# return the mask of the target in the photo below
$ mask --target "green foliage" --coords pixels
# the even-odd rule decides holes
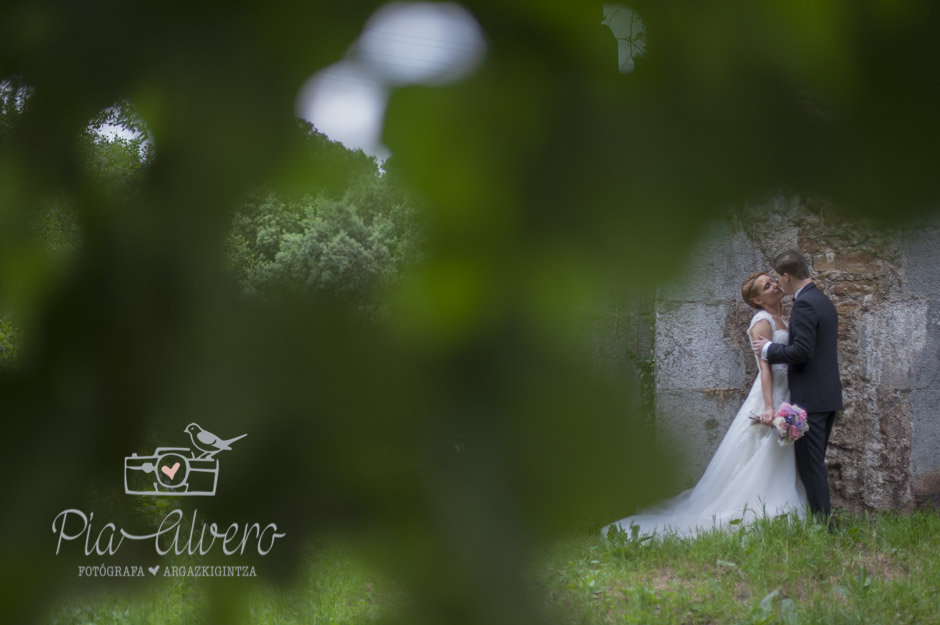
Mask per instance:
[[[70,198],[62,196],[50,197],[35,213],[34,236],[43,246],[50,256],[60,258],[65,257],[75,252],[80,243],[80,229],[75,210],[75,202]]]
[[[141,180],[152,157],[152,149],[144,136],[129,139],[121,136],[108,137],[88,134],[84,141],[87,154],[85,165],[89,168],[92,179],[99,181],[101,188],[110,192],[127,192],[140,185]]]
[[[308,295],[329,293],[375,306],[404,270],[415,265],[421,259],[424,227],[417,204],[394,173],[381,175],[373,159],[365,157],[361,150],[350,150],[330,140],[308,125],[302,124],[304,159],[314,164],[314,171],[329,173],[325,180],[315,177],[305,181],[303,185],[280,182],[273,188],[255,191],[235,209],[228,241],[229,264],[237,280],[248,294],[266,296],[285,291]]]
[[[18,345],[17,331],[14,325],[7,320],[0,319],[0,372],[8,371],[15,367],[17,357]]]
[[[233,236],[233,267],[249,293],[267,294],[279,288],[315,293],[327,291],[343,294],[363,294],[379,287],[385,287],[396,278],[404,267],[414,265],[420,252],[420,230],[415,227],[415,208],[400,198],[393,197],[384,178],[372,177],[358,180],[341,198],[305,196],[297,200],[284,202],[271,193],[236,215]]]
[[[274,260],[257,264],[248,279],[254,289],[263,289],[266,283],[289,284],[315,292],[327,290],[346,291],[360,290],[382,276],[390,267],[392,242],[390,238],[391,222],[379,215],[364,220],[357,204],[346,198],[342,202],[314,201],[305,207],[305,215],[300,224],[300,232],[281,234]]]
[[[0,79],[0,139],[12,133],[23,115],[31,90],[20,75],[5,79]]]
[[[0,553],[0,603],[7,620],[23,624],[74,580],[73,571],[50,554],[49,510],[75,501],[76,481],[115,486],[115,467],[150,431],[192,421],[251,434],[250,474],[227,473],[237,487],[200,504],[207,512],[283,520],[293,539],[353,526],[374,565],[394,572],[413,600],[403,622],[520,623],[535,618],[517,573],[534,549],[599,509],[621,508],[659,496],[669,463],[640,432],[637,404],[581,366],[570,309],[586,309],[604,283],[654,286],[684,265],[686,251],[708,222],[726,215],[729,207],[779,189],[819,195],[842,210],[840,217],[900,220],[922,216],[940,205],[940,184],[933,165],[940,139],[938,3],[881,1],[772,3],[731,0],[676,4],[641,0],[630,5],[645,25],[646,45],[631,75],[617,73],[616,46],[597,3],[466,1],[487,36],[487,55],[479,71],[458,84],[395,89],[389,95],[383,140],[394,154],[393,172],[426,206],[421,260],[407,273],[396,264],[414,240],[395,233],[387,203],[366,201],[349,183],[377,169],[368,156],[342,153],[348,167],[315,158],[295,119],[297,91],[312,74],[342,58],[380,2],[142,3],[5,2],[0,9],[0,77],[18,76],[33,93],[12,118],[7,94],[0,144],[0,308],[22,333],[18,357],[29,364],[18,378],[0,377],[8,466],[23,468],[5,502],[15,524]],[[646,583],[637,600],[684,621],[743,619],[774,588],[789,594],[812,569],[841,578],[818,536],[799,530],[808,548],[779,549],[786,541],[699,542],[694,568],[674,559],[675,569],[706,592],[747,574],[747,609]],[[116,101],[132,101],[152,140],[152,156],[136,171],[129,147],[109,146],[104,169],[136,174],[133,186],[116,194],[88,161],[83,132]],[[288,300],[242,297],[231,290],[232,267],[243,282],[272,275],[324,287],[346,271],[366,292],[389,277],[388,315],[356,316],[358,301],[301,292]],[[919,575],[888,591],[903,619],[933,619],[924,606],[932,572],[904,559]],[[34,232],[37,211],[64,197],[46,231],[77,234],[74,253],[54,262]],[[287,215],[233,226],[235,210],[253,193]],[[296,569],[297,549],[269,556],[270,570],[287,576]],[[209,615],[242,596],[226,588],[203,596]],[[846,622],[835,599],[805,617]],[[801,561],[799,579],[777,575],[776,563]],[[775,554],[762,569],[746,564],[762,548]],[[890,584],[875,574],[863,601]],[[718,559],[737,564],[712,583]],[[35,464],[37,431],[48,463]],[[665,559],[671,546],[648,551]]]

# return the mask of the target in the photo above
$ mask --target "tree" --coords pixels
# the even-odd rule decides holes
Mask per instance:
[[[422,228],[416,204],[400,180],[386,174],[381,175],[372,158],[365,157],[361,150],[349,150],[307,126],[304,144],[309,153],[307,157],[319,174],[301,187],[289,185],[286,190],[257,190],[235,210],[230,244],[231,266],[238,280],[249,293],[269,295],[283,289],[295,292],[330,293],[352,298],[369,307],[378,306],[378,300],[404,267],[412,266],[420,259]]]

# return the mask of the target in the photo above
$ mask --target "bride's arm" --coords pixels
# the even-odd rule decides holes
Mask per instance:
[[[761,413],[761,421],[768,424],[774,415],[773,397],[772,388],[773,390],[772,371],[770,363],[762,359],[758,358],[760,372],[761,387],[764,407]],[[772,336],[772,330],[769,322],[762,319],[755,324],[751,329],[750,334],[753,339],[763,336]]]

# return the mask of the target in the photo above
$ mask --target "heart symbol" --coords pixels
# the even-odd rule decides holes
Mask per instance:
[[[165,474],[172,480],[174,477],[180,466],[180,462],[176,462],[172,468],[165,466],[161,466],[161,471]]]
[[[153,575],[155,576],[160,567],[158,564],[157,566],[151,567],[148,568],[149,572]]]

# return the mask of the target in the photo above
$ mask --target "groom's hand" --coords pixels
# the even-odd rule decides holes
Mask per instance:
[[[753,350],[758,357],[760,357],[764,345],[770,342],[769,340],[761,335],[759,335],[758,338],[752,340],[751,344]]]

